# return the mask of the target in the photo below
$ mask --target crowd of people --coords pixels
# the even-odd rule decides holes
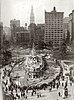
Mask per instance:
[[[25,88],[20,86],[15,83],[10,74],[11,74],[11,70],[13,69],[9,70],[11,69],[7,70],[6,67],[3,71],[2,80],[3,87],[3,91],[7,94],[12,95],[10,96],[14,99],[12,100],[17,100],[23,98],[25,98],[25,100],[28,98],[28,91],[32,91],[30,93],[32,94],[29,96],[33,96],[36,95],[37,97],[38,98],[42,96],[42,95],[40,91],[41,87],[37,87],[33,88],[35,87],[29,87],[31,88],[27,87]],[[54,90],[55,87],[58,91],[58,89],[61,85],[63,88],[63,92],[62,94],[59,90],[58,95],[64,97],[62,98],[67,98],[69,93],[68,92],[68,80],[65,80],[65,76],[63,76],[63,69],[60,65],[60,72],[58,76],[54,79],[53,78],[52,82],[49,83],[49,81],[46,87],[44,84],[42,89],[46,90],[47,86],[49,90],[49,92],[50,92]],[[70,82],[71,87],[72,86],[72,82]]]
[[[10,96],[14,99],[12,100],[17,100],[23,98],[27,99],[27,95],[29,90],[29,87],[27,87],[25,88],[15,84],[12,78],[13,77],[10,77],[9,73],[11,71],[6,69],[6,67],[3,71],[2,81],[3,87],[3,91],[7,94],[12,95]],[[42,96],[41,95],[41,94],[37,88],[37,90],[32,87],[31,88],[30,92],[31,90],[31,96],[36,95],[37,95],[37,98]]]
[[[1,70],[1,75],[2,79],[1,77],[2,81],[2,84],[3,92],[6,94],[10,95],[12,98],[12,100],[17,100],[23,98],[27,99],[27,95],[28,93],[29,87],[23,88],[25,87],[21,87],[21,86],[16,84],[11,76],[11,72],[14,67],[21,62],[18,63],[17,61],[15,64],[11,64],[8,66],[12,67],[10,69],[6,68],[3,68],[2,72]],[[36,95],[38,96],[36,97],[41,97],[41,94],[37,88],[38,92],[35,91],[37,90],[32,87],[31,88],[31,96]]]

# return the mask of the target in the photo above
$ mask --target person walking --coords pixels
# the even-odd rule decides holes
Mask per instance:
[[[60,97],[61,95],[60,91],[59,93],[58,93]]]
[[[65,90],[63,88],[63,93],[62,96],[64,100],[65,97]]]
[[[65,96],[67,99],[68,95],[68,88],[66,88],[65,91]]]
[[[57,82],[57,90],[59,88],[59,84]]]
[[[49,92],[51,92],[52,88],[50,86],[49,88]]]

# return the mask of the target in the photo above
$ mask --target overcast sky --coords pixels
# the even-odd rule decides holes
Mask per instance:
[[[45,15],[44,10],[45,10],[49,12],[52,11],[54,6],[56,7],[57,11],[61,11],[59,12],[63,11],[64,12],[64,16],[68,16],[72,11],[74,8],[74,0],[1,0],[1,12],[2,10],[1,14],[1,18],[3,22],[4,26],[9,26],[10,24],[10,20],[15,18],[16,19],[20,19],[21,23],[21,25],[25,25],[23,24],[28,23],[29,25],[30,19],[31,6],[33,5],[35,18],[35,22],[38,23],[44,23],[44,13]]]

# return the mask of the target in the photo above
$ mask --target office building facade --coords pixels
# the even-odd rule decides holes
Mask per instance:
[[[32,45],[34,41],[35,44],[35,40],[36,32],[37,27],[35,23],[30,23],[30,26],[29,24],[28,28],[30,35],[30,42]]]
[[[73,43],[74,39],[74,11],[73,9],[72,13],[69,14],[69,26],[70,38]]]
[[[66,40],[69,30],[69,17],[65,17],[63,20],[63,27],[64,37]]]
[[[0,51],[2,49],[3,39],[3,24],[4,23],[0,22]]]
[[[15,36],[16,36],[15,32],[16,34],[16,28],[19,27],[20,27],[20,20],[12,19],[14,20],[10,20],[10,24],[11,34],[11,38],[13,42],[16,42]]]
[[[16,44],[19,45],[24,46],[29,44],[30,36],[30,34],[28,30],[23,27],[17,27],[16,30]]]
[[[35,36],[39,38],[37,40],[38,42],[43,41],[44,43],[44,36],[45,28],[45,24],[37,24],[37,33],[36,31],[37,35],[36,33],[37,36]]]
[[[63,41],[64,36],[63,31],[63,16],[64,12],[57,12],[55,7],[54,6],[53,11],[50,12],[46,12],[45,10],[45,32],[44,39],[45,43],[49,43],[51,41],[53,44],[53,46],[59,46]]]

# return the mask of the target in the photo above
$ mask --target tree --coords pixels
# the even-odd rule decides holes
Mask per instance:
[[[2,65],[4,65],[8,63],[12,57],[12,53],[8,50],[10,47],[10,42],[8,40],[4,40],[3,42],[2,53]]]
[[[12,53],[10,51],[6,50],[5,49],[2,53],[3,55],[3,59],[2,57],[3,61],[2,60],[3,64],[3,65],[7,64],[10,60],[12,57]]]
[[[51,49],[53,46],[53,44],[51,40],[50,40],[48,44],[48,45]]]
[[[67,32],[67,36],[65,41],[67,45],[70,43],[70,33],[68,29]]]
[[[42,41],[39,41],[38,45],[38,49],[45,49],[46,47],[46,43]]]
[[[4,40],[3,43],[3,49],[6,50],[10,47],[10,42],[8,40]]]
[[[63,44],[62,42],[60,49],[60,53],[61,59],[64,59],[66,57],[67,51],[66,53],[67,49],[67,46],[65,40],[63,40]]]

